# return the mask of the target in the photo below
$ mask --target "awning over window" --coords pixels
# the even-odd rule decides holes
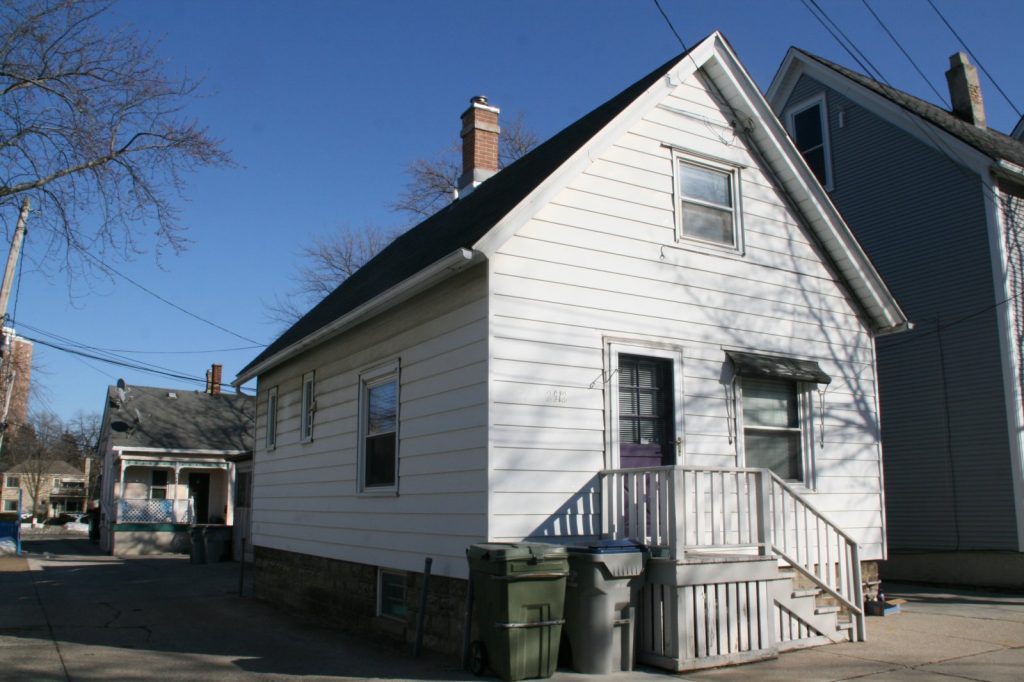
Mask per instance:
[[[725,351],[734,366],[736,375],[743,377],[770,378],[826,384],[831,383],[831,377],[822,370],[817,362],[813,361],[732,351]]]

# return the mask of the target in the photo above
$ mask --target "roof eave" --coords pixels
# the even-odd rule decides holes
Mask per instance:
[[[314,332],[265,359],[242,370],[231,384],[237,387],[305,351],[394,306],[483,260],[484,256],[478,251],[461,247],[449,254]]]

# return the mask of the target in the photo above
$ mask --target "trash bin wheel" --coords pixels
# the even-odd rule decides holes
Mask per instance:
[[[483,675],[487,668],[487,655],[485,646],[482,641],[477,640],[470,643],[468,658],[468,662],[469,670],[475,675],[479,676]]]

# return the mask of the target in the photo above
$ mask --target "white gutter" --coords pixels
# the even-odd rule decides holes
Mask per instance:
[[[244,383],[275,366],[376,315],[483,259],[483,254],[475,250],[460,248],[395,285],[349,312],[274,354],[235,378],[231,385],[237,388]]]
[[[169,449],[149,447],[121,446],[115,446],[111,449],[117,454],[118,458],[122,458],[125,452],[160,455],[168,454],[175,455],[209,455],[218,456],[237,455],[251,453],[249,449],[234,450],[192,449]]]

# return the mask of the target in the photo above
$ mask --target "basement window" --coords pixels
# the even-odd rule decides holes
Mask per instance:
[[[406,576],[404,572],[380,569],[378,575],[378,615],[398,620],[405,621],[408,613],[406,602]]]

